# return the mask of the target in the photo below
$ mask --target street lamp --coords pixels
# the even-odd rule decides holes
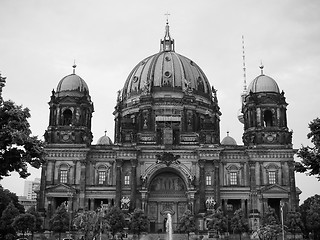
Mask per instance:
[[[282,240],[286,239],[285,238],[284,235],[284,220],[283,211],[284,203],[281,199],[280,203],[281,215],[282,232]]]

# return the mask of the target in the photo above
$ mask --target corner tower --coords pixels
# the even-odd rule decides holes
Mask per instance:
[[[244,130],[243,139],[244,145],[249,146],[265,145],[269,146],[274,145],[280,145],[284,147],[292,148],[292,132],[289,132],[287,125],[287,121],[286,110],[287,104],[285,99],[284,92],[280,92],[278,85],[275,80],[263,73],[263,66],[260,67],[262,73],[251,82],[248,88],[248,93],[244,98],[242,110],[244,121]]]
[[[45,133],[45,139],[47,143],[52,144],[56,143],[83,144],[89,145],[92,140],[91,125],[91,121],[93,110],[93,104],[90,96],[88,87],[86,83],[82,78],[75,74],[76,65],[73,65],[73,73],[64,77],[58,84],[56,91],[53,90],[49,104],[50,110],[49,125]]]

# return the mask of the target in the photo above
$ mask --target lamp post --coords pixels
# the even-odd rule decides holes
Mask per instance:
[[[284,219],[283,212],[284,202],[282,201],[280,201],[281,216],[282,231],[282,240],[284,240],[285,239],[284,234]]]

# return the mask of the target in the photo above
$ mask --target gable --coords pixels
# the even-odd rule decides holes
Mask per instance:
[[[64,195],[62,196],[70,195],[72,194],[73,196],[76,192],[76,189],[73,188],[67,185],[61,183],[54,186],[50,187],[47,188],[46,191],[48,194],[49,195],[53,196],[54,195]]]
[[[274,185],[271,185],[264,187],[261,189],[261,193],[267,194],[268,193],[288,193],[289,191],[289,190],[277,184],[272,184]]]

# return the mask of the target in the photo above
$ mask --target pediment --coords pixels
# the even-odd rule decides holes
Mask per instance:
[[[272,184],[274,185],[271,185],[264,187],[261,189],[261,193],[265,193],[263,194],[270,193],[288,193],[289,191],[285,188],[277,184]]]
[[[46,189],[48,193],[52,192],[57,193],[76,193],[76,189],[65,184],[61,183],[59,184],[58,184],[54,186],[50,187]]]

